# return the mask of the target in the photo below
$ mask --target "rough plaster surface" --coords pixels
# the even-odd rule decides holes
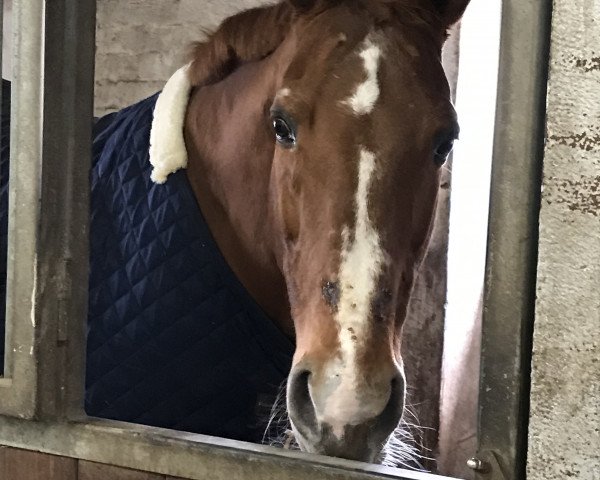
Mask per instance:
[[[529,435],[528,480],[600,479],[600,47],[600,0],[554,0],[547,119],[547,142],[544,163],[543,191],[540,224],[540,241]]]

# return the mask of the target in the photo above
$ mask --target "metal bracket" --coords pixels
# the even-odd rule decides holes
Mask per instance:
[[[497,454],[491,451],[482,451],[475,456],[467,460],[467,466],[475,472],[477,480],[509,480],[507,476],[504,473],[499,463]]]

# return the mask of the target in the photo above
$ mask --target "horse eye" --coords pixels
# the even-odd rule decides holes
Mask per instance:
[[[292,128],[284,118],[278,117],[274,117],[272,120],[272,124],[273,130],[275,134],[277,142],[281,145],[286,148],[290,148],[294,146],[296,142],[295,134]]]
[[[453,149],[454,139],[447,139],[440,144],[436,149],[434,153],[434,160],[437,166],[442,166],[446,161],[448,156]]]

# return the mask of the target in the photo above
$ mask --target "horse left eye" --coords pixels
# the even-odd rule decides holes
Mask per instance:
[[[446,161],[448,156],[453,148],[454,140],[448,139],[441,143],[436,149],[434,153],[434,159],[435,163],[439,166],[443,165]]]
[[[290,126],[286,120],[280,117],[274,117],[272,120],[272,124],[273,130],[275,134],[277,142],[281,145],[286,148],[290,148],[294,146],[296,142],[295,134]]]

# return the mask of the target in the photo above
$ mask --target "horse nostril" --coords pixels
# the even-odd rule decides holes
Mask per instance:
[[[397,426],[401,419],[404,407],[404,390],[405,386],[403,377],[400,375],[396,375],[391,381],[391,390],[389,399],[387,405],[379,416],[378,423],[381,425],[389,426],[393,430]]]
[[[317,424],[316,415],[309,389],[309,383],[311,372],[306,370],[293,374],[290,381],[288,395],[288,407],[291,418],[296,428],[303,433],[307,433],[316,429]]]
[[[308,382],[311,375],[310,371],[303,371],[298,373],[295,377],[293,384],[293,388],[292,393],[295,398],[302,404],[310,403],[310,395]]]

